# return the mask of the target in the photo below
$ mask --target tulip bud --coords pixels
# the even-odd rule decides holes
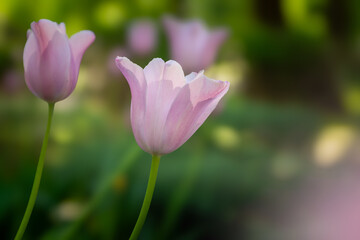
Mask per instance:
[[[77,82],[80,64],[83,55],[85,51],[95,39],[94,33],[90,31],[81,31],[75,34],[69,39],[66,32],[64,23],[58,24],[49,20],[42,19],[37,22],[33,22],[30,29],[27,34],[27,40],[24,51],[23,58],[25,74],[25,80],[28,87],[34,95],[50,103],[54,103],[63,100],[71,94],[75,87]]]

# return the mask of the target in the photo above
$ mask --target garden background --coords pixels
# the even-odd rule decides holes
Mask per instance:
[[[360,239],[359,221],[360,217],[360,142],[359,131],[360,107],[360,2],[356,0],[196,0],[174,1],[162,0],[104,1],[36,0],[32,1],[6,0],[0,2],[0,239],[13,239],[20,223],[29,197],[47,119],[47,104],[30,93],[24,81],[22,56],[29,24],[42,18],[65,23],[69,36],[85,28],[96,33],[96,40],[85,53],[80,70],[78,85],[70,97],[56,104],[43,177],[37,202],[23,239],[127,239],[136,221],[145,192],[152,157],[138,147],[132,134],[129,117],[130,93],[127,83],[114,64],[116,55],[124,55],[143,67],[154,57],[170,59],[169,44],[163,25],[163,16],[173,16],[180,20],[200,19],[210,29],[225,27],[229,30],[229,37],[220,48],[215,63],[204,72],[208,77],[231,82],[230,90],[216,110],[199,130],[180,149],[162,158],[152,204],[140,239],[241,239],[249,240],[294,239]],[[153,53],[146,56],[129,54],[127,35],[132,23],[140,19],[152,21],[157,30],[157,43]]]

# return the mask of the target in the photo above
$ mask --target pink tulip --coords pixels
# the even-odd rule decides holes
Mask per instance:
[[[221,28],[211,31],[207,30],[205,26],[200,21],[180,22],[170,17],[164,17],[164,24],[167,35],[170,41],[171,53],[171,57],[182,65],[185,72],[196,72],[207,68],[214,62],[218,49],[225,40],[228,34],[225,29]]]
[[[213,110],[221,99],[229,89],[229,82],[226,82],[210,79],[203,75],[203,71],[196,73],[191,73],[185,77],[182,68],[177,62],[172,60],[165,62],[161,59],[155,58],[143,69],[125,57],[117,57],[116,62],[117,66],[126,78],[129,84],[132,96],[131,109],[131,119],[132,127],[136,141],[143,150],[154,155],[163,155],[174,151],[187,141],[203,123]]]
[[[70,95],[74,89],[77,82],[80,64],[83,55],[85,51],[95,39],[94,33],[90,31],[81,31],[75,34],[69,39],[66,33],[64,22],[60,24],[44,19],[31,23],[31,30],[28,30],[27,39],[24,51],[23,58],[25,73],[25,80],[28,87],[35,95],[50,103],[53,103],[64,99]]]
[[[144,56],[148,55],[149,54],[154,51],[155,46],[157,42],[157,31],[155,25],[149,20],[139,20],[137,21],[132,23],[128,32],[127,37],[127,41],[130,48],[133,53],[137,55]]]

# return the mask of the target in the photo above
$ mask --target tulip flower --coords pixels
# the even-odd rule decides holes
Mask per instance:
[[[155,185],[160,158],[160,156],[175,151],[189,139],[203,123],[215,108],[218,103],[229,89],[229,82],[218,81],[206,77],[202,71],[198,73],[191,73],[185,77],[181,66],[177,62],[172,60],[166,62],[158,58],[154,59],[143,69],[125,57],[117,57],[116,62],[117,66],[126,78],[129,84],[132,96],[131,105],[131,122],[134,135],[139,146],[145,151],[153,155],[148,185],[143,204],[139,217],[130,239],[137,239],[146,217],[150,204]]]
[[[157,42],[157,31],[155,26],[153,22],[149,20],[139,20],[131,24],[127,34],[127,42],[132,52],[136,55],[140,56],[144,56],[148,55],[152,52],[154,51],[155,46]]]
[[[212,31],[208,30],[201,21],[197,21],[181,22],[176,20],[171,17],[165,17],[163,21],[167,36],[170,42],[171,58],[180,63],[186,73],[197,72],[210,66],[214,62],[219,48],[226,39],[228,35],[227,29],[219,28]]]
[[[23,60],[26,84],[34,95],[48,102],[49,109],[47,127],[43,141],[33,185],[27,207],[23,218],[14,240],[21,240],[25,231],[33,209],[38,194],[47,146],[55,103],[64,99],[70,95],[76,86],[79,72],[80,62],[85,51],[95,39],[94,33],[90,31],[82,31],[73,35],[70,39],[67,36],[64,23],[58,24],[48,20],[43,19],[31,24],[31,30],[28,30],[27,37],[27,41],[24,50]]]
[[[69,39],[66,32],[64,23],[58,24],[48,20],[43,19],[32,23],[27,35],[28,38],[25,46],[23,58],[25,74],[25,80],[28,87],[34,95],[50,103],[54,103],[64,99],[70,95],[74,89],[76,85],[78,77],[80,64],[83,55],[85,51],[95,39],[94,33],[90,31],[81,31],[75,34]]]

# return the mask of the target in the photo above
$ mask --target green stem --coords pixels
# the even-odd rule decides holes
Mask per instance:
[[[149,179],[147,188],[145,196],[141,210],[135,226],[129,240],[136,240],[138,237],[144,224],[147,215],[151,202],[155,186],[157,175],[159,165],[160,161],[160,156],[153,155]]]
[[[21,240],[25,231],[35,204],[38,193],[40,183],[43,169],[44,165],[44,160],[46,152],[51,125],[54,108],[55,103],[49,103],[48,121],[47,124],[46,132],[44,137],[40,154],[36,172],[30,196],[27,207],[22,220],[21,224],[15,237],[15,240]]]

